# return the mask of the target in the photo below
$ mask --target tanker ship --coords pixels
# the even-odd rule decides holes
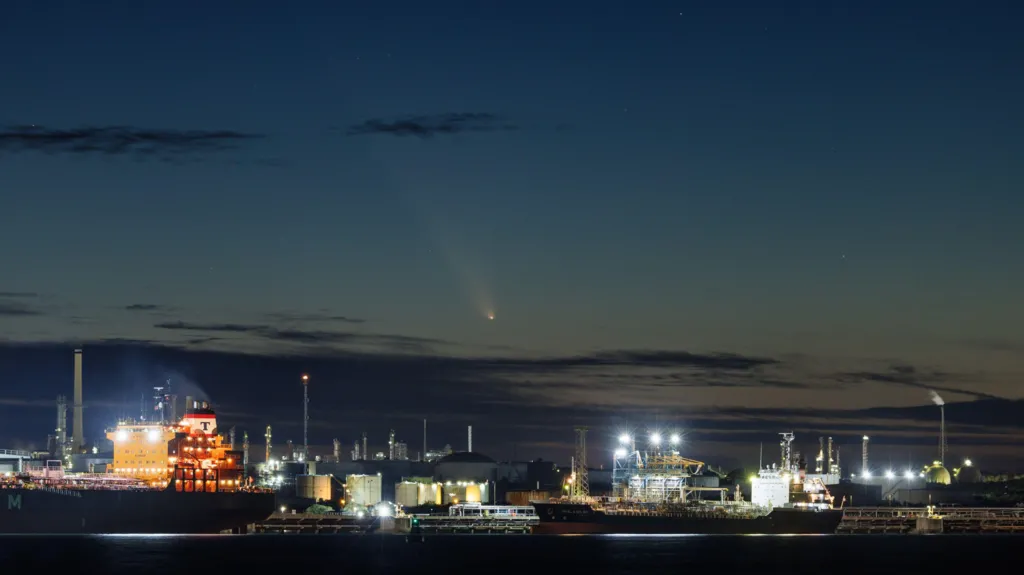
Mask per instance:
[[[216,432],[216,416],[209,404],[187,400],[184,418],[176,425],[155,424],[138,421],[123,421],[106,435],[114,442],[114,464],[105,474],[66,474],[61,461],[51,461],[40,467],[30,467],[23,473],[0,479],[0,533],[46,534],[65,533],[105,534],[148,534],[161,533],[196,534],[246,531],[246,526],[266,519],[274,512],[275,494],[257,489],[245,479],[241,451],[233,451]]]
[[[700,486],[692,479],[699,476],[704,463],[680,456],[675,450],[637,451],[620,448],[616,453],[613,471],[613,497],[593,498],[583,493],[576,472],[569,479],[566,486],[572,495],[561,499],[532,502],[540,521],[533,531],[538,534],[834,534],[842,519],[844,511],[833,508],[833,501],[822,480],[807,477],[788,449],[793,434],[785,434],[783,441],[783,465],[764,468],[752,480],[751,501],[744,501],[737,484],[733,497],[727,497],[728,488]],[[633,443],[626,438],[622,443]]]

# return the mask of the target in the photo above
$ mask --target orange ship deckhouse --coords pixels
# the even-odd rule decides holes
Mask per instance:
[[[201,492],[234,491],[241,487],[244,474],[241,452],[232,451],[230,445],[225,443],[223,437],[217,434],[216,413],[206,402],[188,401],[185,414],[178,425],[154,424],[129,421],[120,423],[114,430],[108,431],[107,436],[114,444],[113,473],[140,479],[156,485],[166,485],[173,474],[176,479],[175,490]]]

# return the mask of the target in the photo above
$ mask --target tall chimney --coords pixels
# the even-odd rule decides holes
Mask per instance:
[[[868,447],[869,445],[869,438],[866,434],[862,439],[862,477],[868,477],[869,471],[869,461],[868,457],[869,453]]]
[[[467,450],[468,452],[472,452],[472,425],[468,426],[468,446]]]
[[[74,352],[74,381],[73,428],[73,442],[72,447],[74,453],[81,453],[84,443],[83,395],[82,349],[76,349]]]
[[[362,436],[362,446],[363,444],[362,459],[367,461],[368,457],[367,434],[367,433],[363,431]]]
[[[944,466],[945,462],[945,457],[947,449],[947,443],[945,427],[944,404],[940,406],[940,443],[939,447],[940,465]]]
[[[826,472],[831,474],[833,469],[833,464],[838,465],[838,457],[836,451],[836,457],[834,461],[833,456],[833,437],[828,437],[827,464],[827,470]]]
[[[424,462],[426,457],[427,451],[427,421],[425,418],[423,421],[423,450],[420,459]]]

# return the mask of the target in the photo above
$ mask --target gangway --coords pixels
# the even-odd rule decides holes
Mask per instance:
[[[31,453],[26,451],[5,449],[0,449],[0,462],[7,461],[15,461],[15,467],[12,471],[22,472],[24,469],[24,462],[32,459]],[[0,472],[4,469],[0,468]]]

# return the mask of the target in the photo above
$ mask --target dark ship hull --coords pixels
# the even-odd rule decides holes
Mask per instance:
[[[536,534],[743,534],[835,534],[844,514],[841,510],[822,510],[776,509],[766,515],[752,518],[741,517],[640,515],[623,515],[607,514],[586,504],[558,503],[533,503],[541,522],[533,529]]]
[[[227,531],[244,532],[246,526],[267,519],[275,509],[275,496],[271,493],[179,493],[172,491],[151,490],[25,489],[0,489],[0,533],[45,534],[152,534],[160,533],[189,534],[221,533]]]

